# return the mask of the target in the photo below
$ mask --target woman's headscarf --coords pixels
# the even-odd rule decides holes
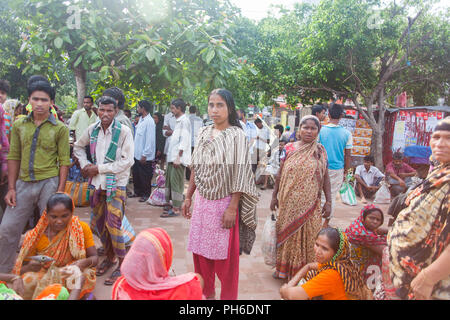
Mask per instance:
[[[353,298],[360,300],[368,300],[372,298],[370,290],[366,286],[357,268],[356,268],[351,260],[349,241],[345,233],[339,230],[338,229],[340,238],[339,248],[330,261],[324,264],[319,264],[318,270],[309,271],[307,275],[307,280],[311,279],[324,270],[332,269],[337,271],[340,275],[343,281],[346,294]]]
[[[20,101],[16,99],[9,99],[8,101],[7,99],[3,105],[3,107],[4,111],[13,117],[14,117],[16,107],[20,104]]]
[[[316,116],[312,115],[306,115],[300,120],[299,124],[299,128],[308,120],[313,120],[316,124],[318,127],[318,132],[320,132],[321,127],[321,123],[319,119]]]
[[[346,234],[350,242],[351,243],[359,245],[368,246],[386,245],[386,237],[379,235],[372,231],[368,229],[364,226],[363,222],[367,215],[374,210],[378,210],[381,214],[382,218],[382,223],[383,225],[384,217],[382,212],[379,208],[372,204],[368,204],[361,211],[360,215],[345,231]]]
[[[164,229],[160,228],[151,228],[143,231],[137,236],[123,262],[121,268],[121,272],[129,285],[137,290],[142,290],[146,291],[171,289],[191,281],[195,277],[195,273],[188,273],[173,277],[168,274],[172,263],[173,255],[173,249],[170,237]]]

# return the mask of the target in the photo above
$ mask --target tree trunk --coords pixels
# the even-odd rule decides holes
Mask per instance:
[[[376,146],[376,153],[374,153],[375,159],[375,166],[384,172],[383,153],[384,150],[383,145],[383,138],[385,130],[384,131],[385,119],[385,91],[384,87],[379,91],[377,99],[378,103],[378,111],[379,109],[378,117],[377,128],[375,132],[376,138],[375,144]]]
[[[75,66],[74,71],[77,89],[77,109],[79,109],[83,108],[83,102],[84,98],[86,95],[86,75],[87,73],[85,69],[80,65],[76,67]]]
[[[371,148],[372,148],[371,152],[374,157],[375,162],[375,166],[383,172],[384,171],[383,156],[383,131],[378,129],[373,130],[372,141]]]

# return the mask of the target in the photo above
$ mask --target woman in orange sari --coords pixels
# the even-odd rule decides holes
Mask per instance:
[[[39,289],[46,285],[40,282],[47,273],[49,268],[63,268],[72,265],[77,267],[81,270],[84,281],[81,287],[79,298],[86,298],[94,290],[96,281],[95,267],[97,264],[98,258],[92,234],[88,224],[80,221],[78,217],[73,215],[74,207],[73,201],[67,194],[57,193],[48,198],[47,207],[35,228],[27,232],[14,268],[13,273],[22,276],[24,284],[24,299],[31,299],[40,294]],[[43,262],[38,262],[30,258],[37,255],[50,257],[53,261]],[[70,289],[71,284],[61,279],[62,284]]]
[[[325,219],[330,215],[331,209],[330,183],[327,168],[327,155],[323,146],[316,141],[320,130],[320,121],[314,116],[306,116],[301,120],[298,132],[300,140],[285,146],[286,156],[280,167],[276,180],[271,203],[271,210],[275,211],[279,206],[279,212],[276,223],[277,243],[277,255],[276,270],[273,277],[283,279],[290,279],[305,265],[314,261],[314,240],[322,225],[321,214]],[[321,193],[323,189],[327,201],[322,210],[321,205]]]

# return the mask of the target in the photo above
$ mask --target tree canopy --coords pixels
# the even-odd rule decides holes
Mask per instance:
[[[260,106],[271,105],[278,95],[285,94],[290,104],[302,103],[309,104],[339,96],[344,96],[354,100],[374,129],[382,131],[380,123],[374,120],[372,105],[389,106],[400,91],[407,90],[418,104],[434,104],[439,96],[448,100],[449,48],[449,10],[437,13],[433,8],[434,0],[383,1],[379,0],[323,0],[315,4],[301,3],[288,10],[281,7],[275,8],[273,14],[259,21],[253,21],[242,16],[237,8],[226,0],[116,0],[46,0],[0,0],[0,24],[5,32],[0,35],[0,76],[13,82],[13,94],[24,97],[26,78],[33,74],[46,74],[65,96],[76,95],[79,108],[84,94],[93,94],[96,98],[108,85],[124,88],[131,108],[138,99],[145,98],[165,107],[173,97],[182,97],[205,112],[208,92],[217,87],[226,87],[233,92],[238,107],[244,108],[249,104]]]

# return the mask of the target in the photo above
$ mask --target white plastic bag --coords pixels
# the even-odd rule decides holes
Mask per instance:
[[[264,258],[265,264],[274,267],[276,264],[276,220],[275,213],[272,213],[267,219],[264,226],[262,237],[262,247],[261,247]]]
[[[344,181],[340,190],[339,191],[341,198],[342,203],[353,206],[357,205],[356,195],[354,189],[351,184],[347,181]]]
[[[389,204],[391,201],[391,197],[390,192],[385,182],[382,182],[382,184],[379,190],[376,192],[375,196],[374,203],[381,204]]]

